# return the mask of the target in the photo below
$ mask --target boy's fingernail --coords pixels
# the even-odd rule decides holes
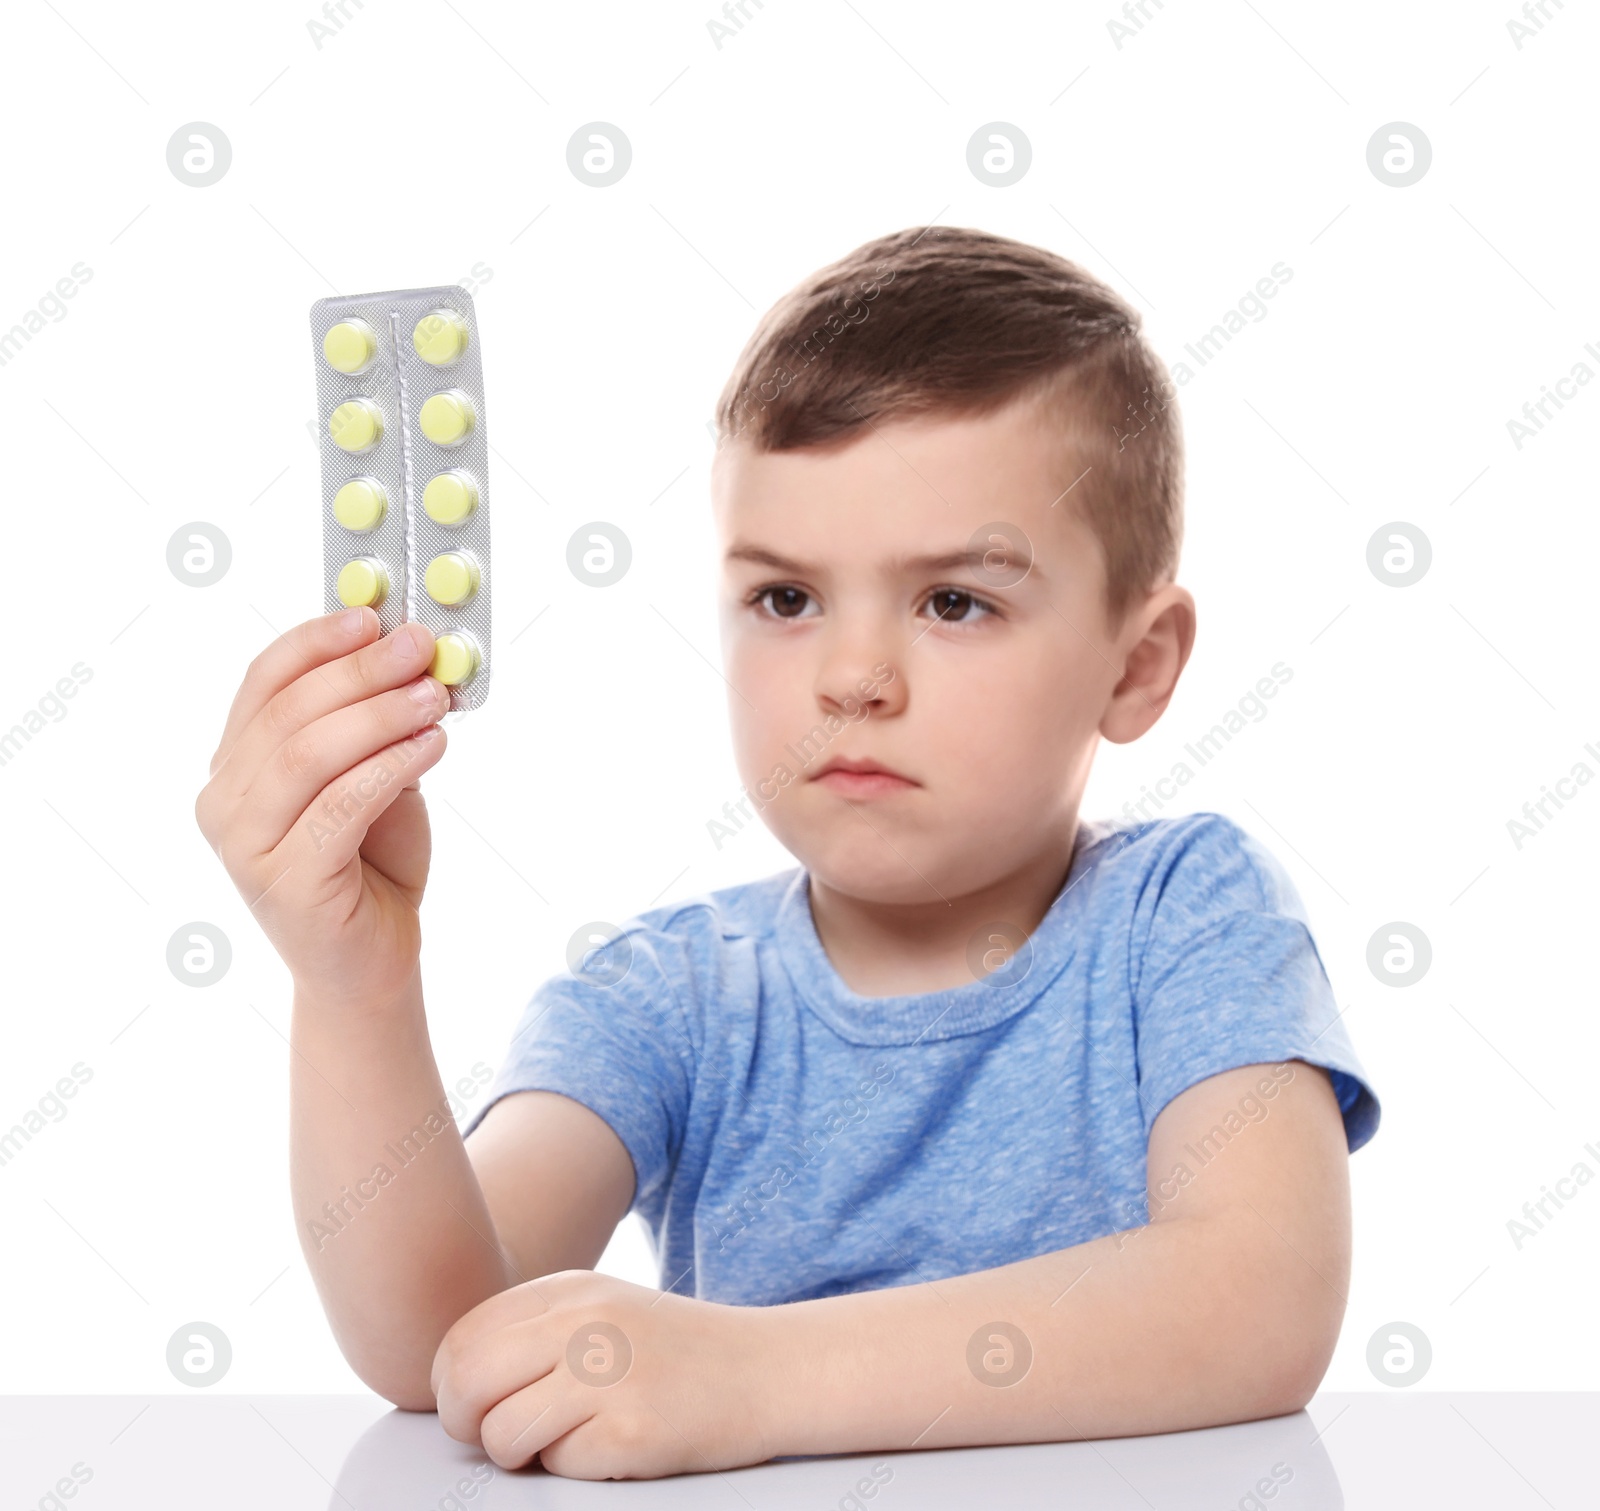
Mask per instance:
[[[349,634],[355,634],[360,632],[364,623],[364,617],[362,609],[358,607],[347,611],[339,620],[340,629]]]
[[[420,647],[415,625],[410,622],[397,628],[391,636],[391,648],[397,659],[408,660],[415,656]]]
[[[415,702],[424,707],[434,706],[438,700],[438,685],[430,678],[424,677],[410,687],[410,695]]]

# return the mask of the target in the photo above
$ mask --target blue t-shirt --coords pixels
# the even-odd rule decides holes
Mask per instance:
[[[933,1280],[1000,1266],[1146,1223],[1147,1136],[1166,1103],[1202,1079],[1240,1066],[1300,1060],[1329,1069],[1352,1152],[1374,1134],[1380,1108],[1351,1045],[1294,887],[1272,855],[1225,816],[1202,813],[1144,823],[1082,822],[1068,876],[1039,926],[1009,962],[982,979],[926,994],[866,998],[848,989],[822,948],[811,913],[803,867],[650,910],[533,995],[469,1134],[497,1099],[516,1090],[551,1089],[590,1107],[619,1134],[637,1172],[633,1206],[649,1227],[663,1289],[730,1304],[773,1304]],[[1272,1106],[1253,1096],[1195,1155],[1202,1163]]]

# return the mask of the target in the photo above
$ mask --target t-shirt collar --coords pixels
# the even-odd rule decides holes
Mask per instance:
[[[783,894],[774,925],[780,955],[797,993],[822,1020],[850,1043],[878,1045],[912,1045],[977,1033],[999,1024],[1027,1007],[1061,974],[1076,952],[1076,932],[1068,923],[1086,889],[1077,885],[1092,865],[1097,827],[1081,821],[1068,875],[1037,927],[1006,964],[986,978],[927,993],[883,997],[863,996],[852,991],[841,978],[820,941],[811,912],[809,872],[800,866]]]

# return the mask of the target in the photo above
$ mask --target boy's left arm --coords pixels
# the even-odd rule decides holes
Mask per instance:
[[[1173,1099],[1154,1121],[1146,1154],[1150,1224],[1067,1249],[960,1277],[792,1304],[772,1310],[786,1342],[773,1356],[776,1455],[1045,1441],[1167,1432],[1298,1411],[1320,1384],[1339,1332],[1346,1301],[1351,1250],[1347,1144],[1343,1121],[1326,1071],[1293,1060],[1233,1070],[1207,1078]],[[1265,1113],[1241,1118],[1241,1100]]]
[[[432,1378],[445,1428],[510,1468],[540,1455],[547,1470],[583,1478],[629,1478],[720,1469],[782,1456],[1032,1442],[1166,1432],[1297,1411],[1320,1383],[1341,1326],[1351,1257],[1346,1131],[1326,1072],[1295,1060],[1214,1074],[1173,1099],[1154,1121],[1147,1150],[1148,1225],[971,1275],[768,1307],[729,1306],[656,1291],[586,1271],[562,1271],[493,1296],[458,1321],[440,1346]]]

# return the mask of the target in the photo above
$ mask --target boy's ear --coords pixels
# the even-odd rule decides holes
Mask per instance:
[[[1181,586],[1172,583],[1152,593],[1142,608],[1131,613],[1117,642],[1124,648],[1124,672],[1113,691],[1099,728],[1103,737],[1113,743],[1129,743],[1147,732],[1165,710],[1192,650],[1196,631],[1196,614],[1193,596]]]

